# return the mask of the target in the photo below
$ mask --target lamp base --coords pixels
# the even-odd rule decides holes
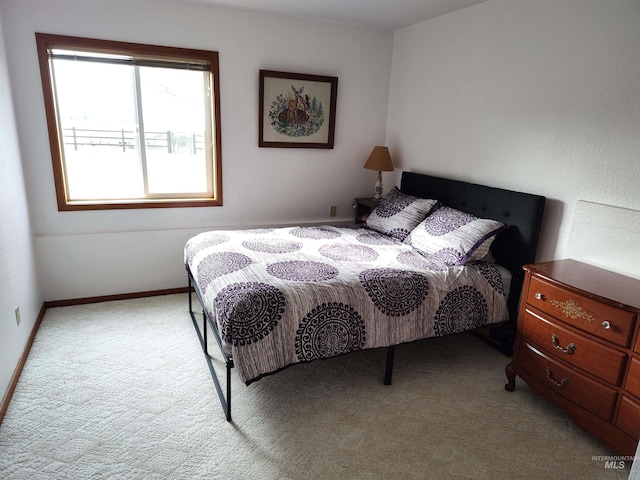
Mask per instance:
[[[377,181],[375,185],[375,190],[374,200],[379,200],[382,198],[383,188],[382,173],[380,170],[378,173],[378,177]]]

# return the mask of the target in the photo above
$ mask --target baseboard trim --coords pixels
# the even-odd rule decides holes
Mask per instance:
[[[188,293],[189,289],[188,287],[181,287],[177,288],[148,291],[100,296],[71,299],[51,301],[44,301],[44,307],[47,308],[60,307],[104,302],[148,297],[175,294],[184,293]]]
[[[26,361],[38,330],[44,316],[46,309],[45,305],[43,304],[39,312],[26,344],[22,354],[16,367],[6,392],[0,405],[0,426],[1,426],[9,405],[11,399],[16,387]]]
[[[45,301],[40,310],[24,349],[23,353],[15,369],[9,385],[0,405],[0,427],[3,420],[23,369],[35,338],[45,313],[46,309],[51,308],[96,303],[108,301],[122,300],[174,294],[189,293],[189,287],[180,287],[177,288],[119,294],[52,301]]]

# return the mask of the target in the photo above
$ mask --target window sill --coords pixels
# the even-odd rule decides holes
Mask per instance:
[[[209,198],[199,199],[190,198],[188,199],[174,199],[170,200],[164,199],[117,200],[111,201],[100,200],[92,201],[70,201],[58,203],[58,211],[108,210],[121,209],[167,208],[181,208],[222,206],[222,199],[213,199]]]

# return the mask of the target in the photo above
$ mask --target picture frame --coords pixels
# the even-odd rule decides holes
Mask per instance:
[[[336,106],[338,77],[314,75],[266,70],[260,70],[259,81],[259,147],[294,148],[313,148],[330,149],[334,148]]]

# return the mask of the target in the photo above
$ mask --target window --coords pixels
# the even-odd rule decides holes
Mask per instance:
[[[216,52],[118,42],[36,33],[38,51],[59,210],[202,206],[222,205],[220,125],[218,56]]]

